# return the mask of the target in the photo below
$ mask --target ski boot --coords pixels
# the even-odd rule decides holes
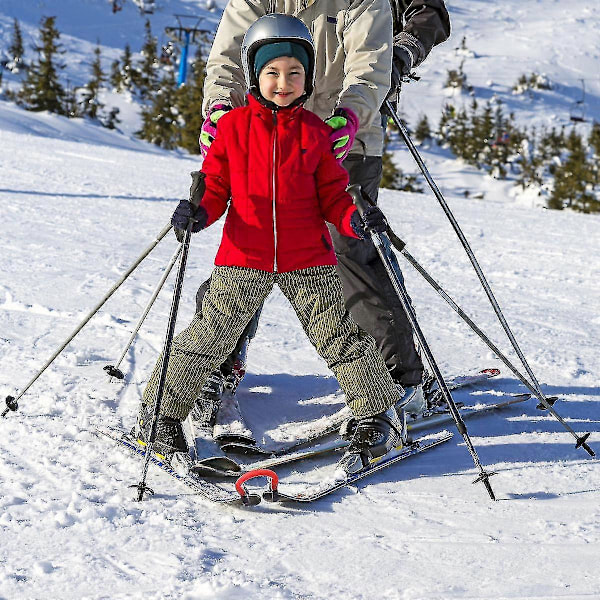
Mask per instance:
[[[372,416],[360,418],[352,418],[345,423],[340,431],[341,438],[349,440],[350,444],[345,453],[338,463],[338,469],[342,469],[347,475],[359,472],[367,468],[393,449],[401,449],[407,442],[405,415],[404,411],[393,406],[386,411]]]
[[[398,412],[402,409],[406,415],[407,419],[416,419],[424,414],[427,410],[427,405],[423,391],[423,386],[419,384],[414,386],[407,386],[401,390],[401,399],[395,406]],[[396,385],[400,388],[399,384]]]
[[[153,451],[156,456],[167,463],[171,464],[174,456],[178,453],[183,453],[189,456],[189,448],[183,427],[182,421],[161,415],[158,415],[156,427],[156,436],[153,445]],[[148,410],[146,405],[142,403],[136,424],[131,431],[131,436],[136,440],[138,444],[144,447],[148,445],[152,420],[152,415]]]
[[[215,425],[217,414],[221,404],[221,400],[225,386],[225,380],[220,370],[215,370],[208,378],[204,384],[198,397],[195,402],[191,412],[192,419],[197,427],[211,428]]]

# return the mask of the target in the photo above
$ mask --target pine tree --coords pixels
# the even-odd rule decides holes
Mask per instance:
[[[392,154],[388,151],[389,141],[389,131],[386,131],[384,139],[384,147],[382,157],[382,167],[383,165],[382,177],[379,188],[383,188],[416,193],[422,193],[422,188],[418,183],[418,176],[413,174],[405,175],[403,171],[393,162]]]
[[[446,88],[464,90],[472,93],[472,87],[467,82],[467,77],[463,69],[464,65],[464,59],[460,64],[458,69],[451,69],[447,70],[447,78],[444,87]]]
[[[384,139],[382,159],[382,168],[383,166],[382,176],[379,187],[387,189],[398,189],[400,181],[401,173],[400,169],[393,162],[391,153],[388,150],[390,139],[389,132],[386,128],[384,135]]]
[[[111,73],[109,81],[114,91],[120,93],[126,91],[133,91],[137,81],[139,80],[139,74],[133,66],[132,61],[132,55],[130,47],[127,43],[124,48],[120,63],[117,59],[111,64]]]
[[[79,102],[77,96],[77,89],[70,86],[68,79],[67,82],[64,102],[65,112],[66,116],[70,118],[76,118],[81,117],[81,110]]]
[[[97,119],[99,111],[104,108],[104,104],[99,100],[99,94],[103,83],[106,79],[102,70],[101,59],[101,50],[98,44],[94,51],[94,59],[91,66],[91,72],[92,78],[82,90],[82,114],[92,119]]]
[[[178,113],[176,106],[177,91],[173,69],[167,69],[160,83],[160,87],[153,95],[150,104],[142,109],[142,127],[135,135],[166,149],[173,149],[179,145],[179,133],[177,121]]]
[[[23,61],[24,53],[23,39],[21,29],[17,19],[14,19],[13,28],[12,40],[8,50],[8,60],[5,67],[13,73],[17,73],[26,66]]]
[[[419,120],[416,127],[415,132],[415,138],[417,142],[422,143],[427,140],[430,140],[432,136],[431,128],[428,119],[426,115],[423,115]]]
[[[440,144],[445,146],[449,145],[451,132],[456,115],[456,110],[454,106],[450,104],[445,104],[442,110],[442,114],[438,125],[437,136]]]
[[[134,82],[138,88],[141,98],[144,99],[153,94],[158,89],[158,69],[159,65],[157,53],[157,38],[152,35],[150,21],[146,19],[145,28],[145,40],[141,51],[142,59],[139,69],[134,78]]]
[[[47,110],[59,114],[67,114],[64,106],[65,96],[65,91],[58,78],[58,72],[66,66],[57,60],[57,54],[65,54],[59,41],[60,35],[55,26],[56,17],[44,17],[41,23],[40,34],[43,45],[35,47],[38,57],[28,70],[27,76],[18,95],[18,101],[25,106],[28,110],[39,111]]]
[[[113,91],[118,92],[122,90],[123,81],[120,67],[120,63],[118,58],[111,63],[110,74],[108,80],[111,87]]]
[[[558,133],[554,127],[549,131],[551,132],[544,131],[540,141],[539,148],[540,156],[546,165],[550,175],[553,175],[556,169],[556,163],[565,151],[566,143],[566,138],[564,130],[564,126]]]
[[[113,107],[109,112],[107,116],[102,120],[102,125],[109,129],[116,129],[118,124],[122,121],[118,117],[120,110],[119,108]]]
[[[559,209],[568,208],[587,213],[600,211],[600,204],[593,190],[594,180],[593,168],[587,159],[585,147],[581,136],[574,130],[569,135],[567,141],[568,156],[564,163],[557,168],[554,174],[554,188],[548,203],[548,208]]]
[[[593,151],[596,156],[600,156],[600,123],[594,120],[591,131],[588,138],[588,144]]]
[[[600,123],[595,121],[592,126],[592,129],[588,138],[588,144],[592,152],[592,163],[594,174],[594,186],[600,186]]]
[[[184,148],[194,155],[200,152],[198,139],[203,120],[202,114],[203,94],[203,89],[206,70],[206,64],[203,55],[202,45],[200,44],[197,49],[194,61],[191,66],[192,76],[187,82],[178,89],[177,94],[177,105],[179,113],[180,138],[180,146]]]

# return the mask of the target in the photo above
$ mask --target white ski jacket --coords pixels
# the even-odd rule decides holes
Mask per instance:
[[[261,16],[272,13],[291,14],[304,22],[312,34],[316,52],[315,77],[315,91],[304,106],[324,120],[338,107],[349,107],[358,117],[360,124],[352,152],[378,156],[382,154],[383,132],[379,110],[389,90],[393,41],[392,18],[389,0],[229,0],[219,25],[208,60],[204,91],[204,115],[214,103],[223,102],[236,107],[244,104],[247,90],[241,63],[241,44],[248,27]]]

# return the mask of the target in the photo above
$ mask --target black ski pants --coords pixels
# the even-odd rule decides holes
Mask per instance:
[[[340,235],[334,227],[329,227],[338,261],[337,271],[342,283],[346,306],[357,324],[374,338],[393,379],[399,382],[405,387],[415,385],[422,381],[423,365],[415,346],[411,325],[372,243],[370,240],[359,240]],[[349,173],[350,184],[359,184],[375,203],[382,175],[382,158],[378,156],[366,156],[351,153],[342,164]],[[260,314],[260,309],[243,332],[237,347],[220,369],[227,376],[238,352],[245,340],[254,338]],[[202,300],[210,282],[210,279],[201,285],[196,296],[197,313],[201,312]]]

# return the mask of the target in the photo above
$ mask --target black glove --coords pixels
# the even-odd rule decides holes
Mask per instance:
[[[391,92],[395,93],[398,87],[400,87],[403,78],[409,75],[412,69],[413,59],[411,52],[404,46],[398,45],[393,47],[393,53],[391,79]]]
[[[178,241],[182,242],[184,233],[187,228],[189,219],[192,218],[195,220],[191,229],[192,233],[198,232],[205,228],[208,220],[208,212],[201,206],[196,207],[187,200],[180,200],[180,201],[172,216],[171,222],[175,229],[175,233]]]
[[[388,227],[387,221],[382,211],[376,206],[370,206],[363,212],[362,219],[357,209],[352,215],[350,224],[353,230],[360,239],[364,239],[367,231],[373,231],[377,233],[382,233],[386,231]]]

